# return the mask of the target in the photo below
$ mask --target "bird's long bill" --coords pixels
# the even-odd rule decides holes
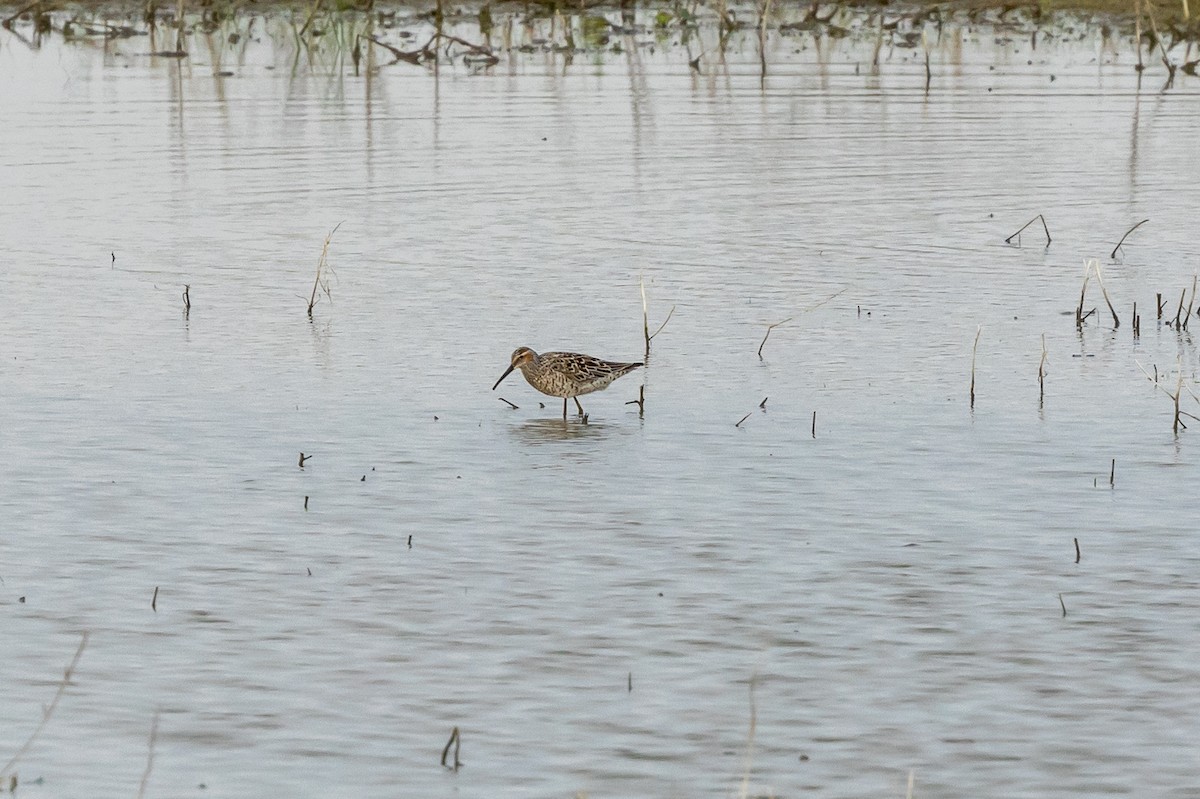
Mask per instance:
[[[511,365],[509,367],[497,381],[491,390],[495,390],[504,379],[515,370],[515,366]]]

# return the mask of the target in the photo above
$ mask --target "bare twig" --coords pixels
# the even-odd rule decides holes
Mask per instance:
[[[1124,242],[1129,235],[1139,227],[1149,221],[1149,219],[1143,219],[1127,230],[1110,254],[1110,258],[1115,259],[1117,251],[1121,248]]]
[[[441,758],[441,765],[456,772],[457,772],[462,764],[459,759],[459,752],[461,742],[459,728],[455,726],[446,745],[443,750]],[[454,754],[453,765],[448,765],[447,761],[451,747],[454,746]]]
[[[1109,298],[1103,280],[1101,267],[1098,259],[1091,259],[1092,267],[1102,291],[1102,294],[1108,306],[1114,322],[1114,329],[1119,328],[1120,322],[1112,303]]]
[[[790,322],[795,317],[790,317],[788,318],[776,323],[768,325],[766,332],[757,352],[759,358],[762,359],[761,353],[772,329]]]
[[[24,743],[4,766],[0,770],[0,779],[7,777],[20,758],[26,754],[50,720],[70,683],[71,677],[88,643],[88,633],[83,631],[80,643],[73,657],[66,668],[57,690],[50,703],[43,710],[43,718]]]
[[[504,398],[500,397],[499,400],[505,403],[515,410],[519,409],[519,407]]]
[[[751,414],[747,413],[737,424],[736,422],[735,427],[740,427],[740,425],[746,421],[751,415]]]
[[[1043,225],[1047,240],[1047,246],[1051,243],[1052,239],[1049,233],[1047,224],[1042,214],[1038,214],[1013,234],[1005,239],[1005,243],[1011,243],[1013,238],[1018,238],[1022,232],[1036,221],[1041,220]]]
[[[659,334],[663,329],[669,321],[673,314],[676,307],[673,305],[669,311],[668,315],[664,321],[658,328],[654,333],[649,335],[649,339],[651,340]]]
[[[975,375],[977,348],[982,329],[982,325],[977,326],[977,333],[974,342],[972,352],[971,374],[970,387],[970,408],[973,409],[975,402]]]
[[[1076,319],[1077,326],[1080,326],[1087,317],[1083,313],[1083,309],[1087,287],[1092,271],[1092,260],[1085,259],[1085,272],[1081,292],[1079,304],[1077,308]]]
[[[190,307],[191,307],[189,294],[190,290],[190,285],[185,284],[185,288],[182,296],[185,306],[185,315],[190,313]]]
[[[637,405],[639,409],[639,417],[644,416],[644,384],[639,387],[639,399],[626,402],[625,405]]]
[[[1048,354],[1045,343],[1045,335],[1043,332],[1042,337],[1042,347],[1041,358],[1039,364],[1038,376],[1039,380],[1039,407],[1044,401],[1044,387],[1045,367],[1047,360]]]

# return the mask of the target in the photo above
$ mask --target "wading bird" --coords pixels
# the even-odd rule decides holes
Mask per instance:
[[[627,363],[606,361],[583,354],[563,352],[548,352],[540,355],[527,347],[520,347],[511,355],[511,364],[493,387],[494,391],[504,379],[516,369],[520,370],[528,383],[543,394],[563,398],[563,419],[567,418],[567,399],[574,399],[580,414],[585,414],[576,397],[604,389],[615,380],[644,365],[640,362]]]

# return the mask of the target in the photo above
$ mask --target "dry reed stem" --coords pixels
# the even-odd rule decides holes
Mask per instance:
[[[85,630],[82,634],[80,643],[73,657],[66,668],[57,690],[50,703],[44,708],[42,720],[18,750],[0,770],[0,779],[7,777],[13,767],[32,746],[53,715],[69,684],[72,675],[87,645],[89,635]]]
[[[1044,387],[1045,367],[1048,355],[1045,342],[1045,334],[1043,333],[1041,337],[1042,345],[1041,358],[1040,358],[1038,374],[1039,382],[1039,404],[1044,403]]]
[[[441,758],[441,765],[456,772],[458,771],[461,765],[459,757],[460,746],[461,742],[459,728],[454,726],[450,737],[443,750]],[[452,744],[454,748],[454,758],[452,766],[447,765],[447,760]]]
[[[972,352],[971,374],[970,387],[970,408],[973,409],[975,402],[975,380],[976,364],[977,348],[982,329],[982,325],[977,326],[977,333],[974,342]]]
[[[1085,260],[1085,272],[1081,292],[1079,304],[1077,308],[1076,319],[1077,326],[1081,325],[1085,318],[1083,310],[1087,286],[1091,275],[1092,267],[1092,260]]]
[[[332,273],[327,263],[327,253],[333,236],[343,222],[339,222],[329,233],[325,238],[318,262],[314,284],[307,308],[310,318],[314,307],[318,299],[318,290],[323,289],[326,296],[332,301],[328,279],[322,280],[323,274]]]
[[[906,795],[906,799],[913,799],[914,794],[915,774],[915,769],[910,769],[908,777]]]
[[[1194,273],[1191,299],[1189,301],[1186,314],[1184,314],[1182,328],[1187,331],[1189,322],[1193,309],[1195,303],[1197,286],[1197,275]]]
[[[1121,248],[1124,242],[1129,235],[1142,225],[1151,220],[1148,219],[1143,219],[1127,230],[1110,254],[1110,258],[1115,259],[1117,251]],[[1140,45],[1139,47],[1139,59],[1140,57]]]
[[[1005,239],[1005,243],[1011,243],[1013,238],[1018,238],[1022,232],[1036,221],[1041,220],[1047,237],[1047,245],[1049,245],[1052,240],[1048,230],[1048,226],[1042,214],[1038,214],[1013,234]]]
[[[772,329],[776,327],[781,326],[793,320],[796,317],[789,317],[789,318],[773,324],[768,325],[766,332],[757,352],[759,358],[762,359],[762,350],[767,340]]]
[[[1091,259],[1092,268],[1097,278],[1098,284],[1100,285],[1104,299],[1109,309],[1114,321],[1114,329],[1119,328],[1120,322],[1112,303],[1109,298],[1103,280],[1101,267],[1098,259]]]

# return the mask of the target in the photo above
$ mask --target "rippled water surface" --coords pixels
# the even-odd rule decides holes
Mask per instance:
[[[1182,410],[1199,415],[1193,334],[1156,321],[1156,292],[1170,321],[1200,262],[1196,233],[1198,81],[1151,64],[1139,86],[1130,44],[1084,24],[1041,33],[960,22],[926,26],[931,74],[927,93],[923,50],[869,33],[870,19],[841,21],[851,32],[769,33],[765,77],[753,29],[735,32],[723,58],[714,32],[653,34],[651,17],[570,58],[548,49],[563,30],[516,24],[496,66],[390,64],[380,49],[357,75],[344,46],[304,53],[262,18],[244,18],[240,41],[194,31],[184,60],[152,56],[149,38],[33,42],[31,25],[0,33],[0,219],[4,264],[0,311],[0,768],[33,733],[85,631],[88,643],[49,723],[16,764],[23,797],[134,796],[146,770],[152,720],[159,715],[146,797],[497,797],[904,796],[911,772],[917,796],[1195,796],[1200,794],[1200,539],[1194,523],[1200,422],[1174,436],[1171,397],[1183,368]],[[586,424],[514,376],[490,392],[517,345],[640,360],[644,278],[652,332],[674,310],[642,371],[584,399]],[[1093,277],[1081,331],[1074,320],[1086,256],[1098,258],[1121,324],[1115,331]],[[304,313],[323,240],[339,222],[328,252],[332,295]],[[399,48],[424,24],[402,19],[374,35]],[[461,730],[461,770],[442,769],[440,753],[454,726]],[[1015,247],[1003,239],[1041,212],[1054,241],[1030,227]],[[1109,253],[1126,228],[1147,217],[1114,260]],[[1044,404],[1037,384],[1043,337],[1047,354]],[[645,418],[629,403],[645,383]],[[977,330],[974,409],[968,392]]]

